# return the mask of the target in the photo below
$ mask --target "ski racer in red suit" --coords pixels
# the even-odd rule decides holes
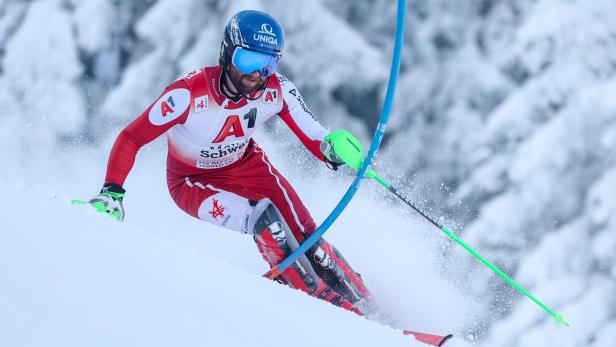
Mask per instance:
[[[140,148],[165,133],[168,139],[167,182],[170,194],[177,205],[193,217],[233,230],[253,235],[262,256],[272,267],[279,263],[316,229],[315,223],[295,191],[252,138],[252,133],[268,119],[276,115],[283,120],[314,156],[336,169],[342,163],[333,150],[335,144],[322,141],[330,132],[322,127],[306,106],[294,84],[275,70],[280,59],[284,41],[284,33],[279,23],[266,13],[255,11],[241,11],[232,17],[225,29],[218,66],[206,67],[191,73],[169,85],[158,99],[120,133],[111,150],[103,189],[90,203],[123,221],[124,215],[122,201],[125,191],[122,187]],[[369,294],[361,279],[333,246],[322,239],[277,278],[280,282],[357,313],[368,303]]]

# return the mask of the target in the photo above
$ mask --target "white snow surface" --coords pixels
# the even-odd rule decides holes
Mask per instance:
[[[408,346],[421,345],[392,328],[363,318],[262,277],[267,267],[249,236],[218,228],[187,216],[174,205],[165,189],[163,151],[153,150],[141,156],[127,183],[131,187],[125,203],[127,219],[121,223],[99,214],[92,209],[70,204],[70,198],[87,198],[94,193],[105,166],[99,151],[80,151],[61,154],[52,160],[41,160],[44,173],[24,172],[1,175],[3,200],[0,232],[0,346],[167,346],[171,345],[258,346],[282,345],[311,346],[315,344]],[[464,319],[450,320],[450,316],[464,317],[472,308],[457,304],[463,297],[447,280],[438,276],[438,259],[429,250],[436,237],[425,237],[433,232],[429,226],[412,220],[399,212],[364,196],[354,202],[328,236],[363,276],[383,310],[402,326],[433,333],[458,330]],[[296,185],[316,217],[322,219],[343,193],[349,178],[330,181],[323,177]],[[271,147],[266,137],[261,143]],[[372,218],[364,218],[369,210]]]

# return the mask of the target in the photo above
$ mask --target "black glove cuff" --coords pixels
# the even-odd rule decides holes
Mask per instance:
[[[326,167],[327,167],[332,170],[337,171],[339,166],[343,165],[343,163],[338,163],[331,160],[326,157],[324,159]]]
[[[115,193],[124,194],[126,191],[120,185],[110,182],[106,182],[101,190],[101,193],[106,192],[111,192]]]

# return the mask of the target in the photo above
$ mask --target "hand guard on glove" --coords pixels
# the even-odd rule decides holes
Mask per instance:
[[[125,192],[125,190],[119,185],[112,183],[105,183],[100,193],[87,202],[90,204],[98,211],[102,213],[106,213],[110,216],[120,221],[123,221],[125,215],[122,202]]]
[[[339,166],[345,164],[354,169],[359,169],[363,163],[363,150],[361,142],[351,133],[346,130],[336,130],[331,133],[321,142],[320,149],[324,156],[326,164],[330,169],[337,170]]]
[[[333,144],[325,139],[320,145],[320,150],[323,154],[325,159],[326,166],[331,169],[335,171],[337,170],[339,166],[344,165],[344,162],[336,154],[334,150]]]

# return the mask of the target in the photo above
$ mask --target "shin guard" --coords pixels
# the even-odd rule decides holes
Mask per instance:
[[[267,199],[262,199],[256,205],[249,223],[249,230],[253,231],[255,241],[259,250],[263,257],[272,267],[280,263],[299,246],[297,241],[276,207]],[[328,286],[317,274],[307,256],[303,255],[279,276],[280,281],[295,289],[299,289],[311,295],[357,313],[361,314],[347,299]]]
[[[355,272],[344,258],[335,247],[322,239],[307,252],[309,259],[314,265],[315,272],[326,282],[326,284],[356,306],[365,306],[371,301],[370,294],[358,273]]]

